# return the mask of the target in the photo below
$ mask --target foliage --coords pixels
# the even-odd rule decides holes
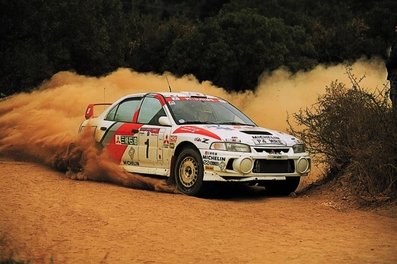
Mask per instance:
[[[29,263],[29,261],[19,260],[15,256],[11,250],[10,247],[9,241],[6,239],[5,234],[0,234],[0,264],[25,264]]]
[[[0,260],[0,264],[23,264],[28,263],[30,262],[21,261],[10,258],[11,259],[2,259]]]
[[[234,12],[220,13],[215,17],[208,19],[193,30],[189,32],[176,41],[170,51],[166,62],[167,68],[176,69],[176,74],[186,74],[193,71],[200,80],[210,80],[219,85],[233,91],[252,89],[256,86],[258,77],[265,69],[272,70],[284,65],[293,65],[290,59],[294,57],[298,60],[302,57],[308,55],[313,57],[314,50],[309,41],[310,37],[306,33],[303,28],[288,26],[280,19],[272,18],[267,18],[250,9],[244,9]],[[315,64],[310,62],[297,68],[309,68]],[[299,45],[294,44],[299,39]]]
[[[397,124],[396,113],[392,112],[384,91],[376,93],[369,92],[360,87],[361,79],[357,79],[352,73],[350,68],[347,68],[347,73],[351,80],[352,88],[348,88],[342,83],[336,81],[326,88],[326,94],[319,97],[317,103],[310,107],[302,110],[293,116],[301,130],[296,130],[290,124],[290,130],[304,141],[318,160],[325,163],[329,168],[328,177],[347,178],[354,192],[361,197],[380,197],[397,198]]]
[[[379,56],[385,58],[388,47],[392,39],[393,26],[397,18],[397,2],[389,0],[374,1],[340,0],[327,1],[303,0],[266,1],[258,0],[111,0],[62,0],[52,1],[32,0],[0,1],[0,57],[3,63],[0,69],[0,93],[7,95],[35,87],[58,71],[71,70],[81,74],[100,76],[121,67],[129,67],[139,71],[170,72],[180,75],[193,74],[200,80],[208,80],[231,91],[254,90],[261,73],[272,70],[282,65],[293,71],[308,70],[319,63],[331,64],[363,57]]]

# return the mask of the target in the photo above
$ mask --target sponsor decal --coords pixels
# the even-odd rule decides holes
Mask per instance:
[[[279,155],[272,155],[271,158],[276,159],[283,159],[283,156]],[[269,156],[269,158],[270,158],[270,157]]]
[[[176,99],[177,98],[179,99],[176,100],[184,101],[198,101],[215,102],[223,102],[222,100],[215,98],[198,97],[172,97],[170,98],[175,101]]]
[[[163,139],[163,148],[169,148],[170,144],[169,137],[168,135],[165,135]]]
[[[159,134],[160,128],[146,128],[144,127],[140,129],[140,131],[145,132],[149,133],[148,134],[148,135],[153,134]]]
[[[133,147],[130,147],[128,151],[128,154],[130,158],[130,160],[134,160],[135,150]]]
[[[217,152],[205,151],[203,156],[203,164],[205,165],[216,166],[220,167],[220,164],[225,164],[226,158],[224,157],[218,156]]]
[[[205,127],[219,129],[223,130],[234,131],[234,128],[224,125],[210,125]]]
[[[197,97],[195,97],[177,96],[171,96],[164,99],[169,103],[170,103],[174,101],[200,101],[213,102],[226,103],[226,101],[222,99],[216,98]]]
[[[175,143],[177,140],[177,136],[173,135],[171,135],[169,140],[171,144],[172,143]]]
[[[212,170],[215,168],[213,166],[207,165],[205,167],[206,170]]]
[[[220,140],[222,139],[217,135],[213,133],[212,132],[202,128],[194,126],[182,126],[178,128],[172,133],[178,134],[176,133],[181,133],[196,134],[213,138]]]
[[[267,135],[254,135],[256,136],[252,136],[252,138],[255,144],[271,144],[284,145],[284,144],[279,137]]]
[[[118,145],[137,145],[137,138],[136,136],[120,135],[115,135],[115,144]]]
[[[226,168],[226,164],[225,162],[221,162],[209,160],[203,160],[203,163],[205,166],[207,170],[207,166],[208,168],[209,166],[212,171],[214,168],[214,166],[219,167],[222,171]]]
[[[219,166],[219,162],[215,161],[207,160],[203,160],[204,165],[217,166]]]
[[[209,139],[205,138],[196,137],[194,140],[194,141],[203,143],[208,144]]]
[[[138,142],[137,135],[131,135],[133,129],[138,130],[143,126],[141,124],[129,123],[125,123],[117,122],[112,127],[112,131],[108,130],[101,142],[107,149],[111,157],[116,161],[122,165],[123,155],[129,155],[126,152],[129,145],[135,146]]]
[[[216,156],[208,155],[204,155],[203,158],[203,160],[218,161],[226,161],[226,158],[224,157]]]
[[[168,135],[165,135],[163,142],[164,146],[164,147],[168,147],[168,146],[170,142]]]
[[[127,160],[123,160],[123,164],[125,165],[134,166],[139,166],[139,162],[136,162]]]
[[[169,144],[169,147],[172,149],[176,148],[175,147],[175,142],[174,144],[173,142]]]
[[[237,137],[230,137],[232,138],[227,138],[223,141],[228,142],[241,142],[241,140]]]

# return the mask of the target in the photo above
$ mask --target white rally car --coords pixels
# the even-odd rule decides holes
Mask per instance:
[[[162,93],[131,94],[120,99],[111,105],[97,117],[94,116],[94,107],[101,104],[89,104],[85,114],[86,119],[80,127],[80,131],[89,126],[93,128],[96,141],[106,148],[112,158],[129,172],[173,178],[178,189],[187,195],[196,195],[203,191],[205,185],[212,181],[254,183],[264,186],[275,194],[288,194],[296,189],[302,176],[307,176],[311,167],[310,157],[301,141],[290,135],[280,132],[259,127],[240,111],[223,99],[199,93],[185,92],[176,93],[160,92]]]

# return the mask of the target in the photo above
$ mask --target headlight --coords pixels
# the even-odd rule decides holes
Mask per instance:
[[[215,142],[211,144],[210,149],[217,150],[221,150],[235,152],[251,152],[251,149],[249,145],[244,144],[240,143],[228,142]]]
[[[295,144],[293,147],[294,154],[295,153],[302,153],[306,151],[305,146],[304,144]]]

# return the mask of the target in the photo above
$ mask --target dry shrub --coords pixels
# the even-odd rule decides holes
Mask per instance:
[[[290,132],[299,137],[305,142],[316,160],[326,165],[328,169],[326,179],[343,179],[348,182],[349,188],[355,195],[368,201],[391,200],[397,199],[397,116],[391,110],[386,87],[376,93],[367,91],[360,86],[360,81],[365,78],[358,79],[353,75],[350,67],[346,67],[346,72],[352,84],[352,88],[347,88],[345,84],[335,81],[326,87],[326,93],[318,98],[317,102],[309,108],[302,109],[294,114],[294,118],[300,129],[294,129],[290,123]]]

